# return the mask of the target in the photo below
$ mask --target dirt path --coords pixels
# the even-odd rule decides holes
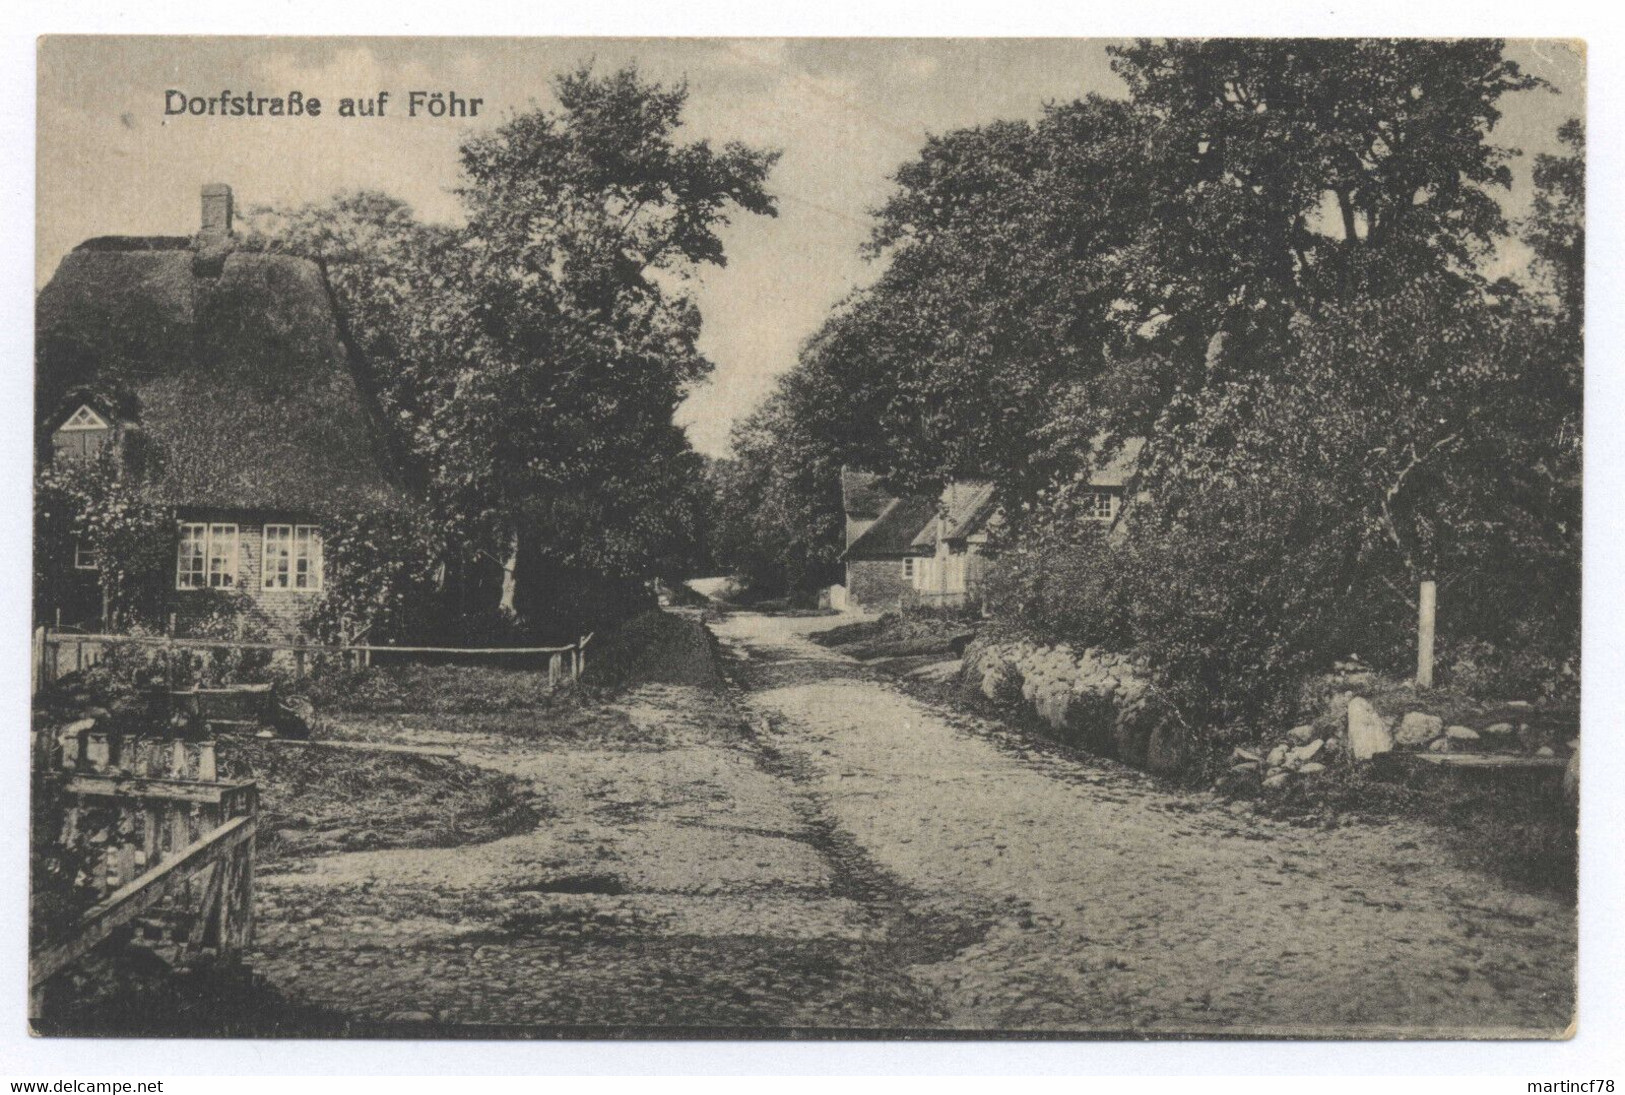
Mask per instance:
[[[799,637],[826,622],[736,615],[715,626],[742,692],[648,684],[629,693],[595,736],[505,736],[453,718],[398,731],[401,743],[454,748],[463,761],[514,774],[530,784],[542,822],[532,831],[469,847],[337,853],[298,860],[259,879],[260,929],[252,964],[282,995],[376,1024],[442,1034],[448,1025],[488,1034],[695,1028],[712,1033],[820,1028],[1130,1032],[1455,1033],[1465,1028],[1503,1035],[1561,1030],[1571,1013],[1574,910],[1453,868],[1426,829],[1406,826],[1309,831],[1232,814],[1209,798],[1173,793],[1131,769],[1033,748],[1016,733],[919,703],[865,667]]]
[[[453,746],[464,761],[515,774],[531,783],[543,822],[530,832],[475,846],[345,853],[312,858],[259,880],[260,925],[252,965],[288,998],[333,1009],[374,1030],[379,1022],[439,1034],[446,1025],[529,1035],[551,1028],[701,1028],[712,1031],[840,1026],[925,1025],[940,1019],[886,951],[897,911],[844,867],[808,797],[765,762],[737,709],[712,690],[674,685],[644,685],[617,705],[627,716],[622,734],[592,741],[523,740],[448,730],[432,734],[435,746]]]
[[[1030,749],[1020,737],[985,722],[925,706],[849,659],[810,644],[797,633],[828,623],[741,614],[714,628],[739,664],[765,745],[813,796],[828,823],[844,834],[919,916],[956,926],[962,945],[907,967],[948,1027],[1344,1034],[1555,1034],[1568,1025],[1573,1003],[1574,909],[1555,899],[1512,891],[1488,877],[1458,869],[1426,826],[1403,824],[1310,831],[1231,812],[1209,797],[1180,794],[1122,766]]]

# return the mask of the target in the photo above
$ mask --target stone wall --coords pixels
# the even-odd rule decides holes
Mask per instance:
[[[903,577],[903,561],[899,559],[862,559],[848,561],[846,565],[846,586],[849,605],[869,609],[895,608],[901,603],[906,593],[911,590],[911,583]]]
[[[1023,640],[990,641],[979,639],[966,650],[960,681],[995,702],[1029,710],[1064,743],[1168,775],[1182,770],[1190,756],[1190,743],[1183,727],[1171,710],[1155,700],[1143,671],[1128,656],[1092,648],[1077,650],[1066,644],[1050,647]]]

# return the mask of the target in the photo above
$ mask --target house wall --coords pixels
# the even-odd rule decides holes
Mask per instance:
[[[989,562],[980,542],[948,541],[938,540],[934,554],[922,554],[917,559],[916,576],[912,584],[915,597],[921,604],[945,607],[960,605],[976,599]]]
[[[846,565],[846,584],[848,604],[867,608],[880,608],[898,605],[912,584],[903,576],[903,564],[901,559],[862,559],[848,561]]]
[[[258,516],[219,514],[191,515],[182,510],[177,522],[235,523],[238,527],[238,562],[235,586],[231,589],[176,589],[176,561],[179,533],[177,528],[175,549],[170,553],[168,578],[169,610],[175,615],[177,633],[184,634],[193,629],[221,603],[223,595],[246,594],[252,605],[249,620],[263,628],[274,641],[290,641],[300,638],[302,624],[321,594],[320,590],[264,589],[264,530],[266,524],[288,524],[297,522],[281,519],[268,520]]]

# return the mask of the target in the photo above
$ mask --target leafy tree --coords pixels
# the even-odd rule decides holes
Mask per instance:
[[[1051,636],[1143,649],[1200,720],[1230,721],[1286,697],[1303,669],[1352,650],[1400,661],[1409,649],[1414,581],[1437,576],[1445,592],[1444,637],[1505,640],[1536,618],[1552,623],[1537,641],[1557,650],[1577,636],[1577,341],[1565,355],[1551,311],[1515,283],[1488,284],[1480,267],[1510,231],[1494,192],[1509,185],[1512,151],[1491,139],[1503,96],[1537,87],[1492,41],[1140,41],[1112,51],[1130,98],[1051,105],[1037,124],[996,123],[931,139],[877,214],[871,252],[888,263],[878,280],[835,312],[784,384],[814,395],[799,405],[799,425],[823,442],[827,462],[857,461],[908,487],[926,487],[946,476],[993,475],[1008,514],[1001,610]],[[1577,302],[1581,134],[1565,136],[1577,154],[1538,162],[1541,196],[1527,233],[1550,279]],[[1099,449],[1131,436],[1146,437],[1136,488],[1116,533],[1105,538],[1075,511],[1078,477]]]
[[[499,606],[504,613],[556,614],[557,595],[592,576],[623,583],[685,568],[694,550],[699,460],[671,416],[688,389],[712,369],[696,346],[701,317],[684,283],[700,266],[726,261],[717,231],[738,210],[772,216],[775,208],[764,187],[776,153],[676,139],[687,89],[646,82],[632,67],[601,77],[584,67],[556,81],[559,109],[526,112],[466,141],[461,151],[464,226],[423,227],[400,202],[377,194],[354,195],[285,216],[274,243],[322,258],[374,368],[391,427],[414,460],[448,536],[501,571]]]
[[[53,596],[77,576],[72,569],[76,551],[86,552],[97,561],[96,580],[102,596],[103,615],[110,621],[136,622],[156,619],[163,584],[154,585],[154,576],[170,574],[173,563],[173,525],[167,509],[152,502],[134,476],[127,474],[120,455],[110,446],[93,459],[64,460],[39,466],[34,481],[34,583],[36,612],[59,599]]]
[[[817,377],[801,373],[791,375],[761,407],[735,425],[731,438],[733,459],[719,462],[712,471],[716,503],[715,560],[749,580],[754,590],[771,594],[806,594],[837,579],[843,524],[840,491],[840,459],[815,424],[819,406],[831,404],[829,396],[817,390]]]

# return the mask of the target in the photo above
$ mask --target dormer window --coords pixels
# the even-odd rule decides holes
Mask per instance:
[[[53,448],[57,455],[72,458],[97,456],[108,442],[112,433],[110,424],[89,405],[80,405],[53,434]]]
[[[1110,524],[1118,513],[1118,497],[1116,493],[1105,491],[1096,491],[1084,496],[1085,515],[1090,519],[1103,524]]]

